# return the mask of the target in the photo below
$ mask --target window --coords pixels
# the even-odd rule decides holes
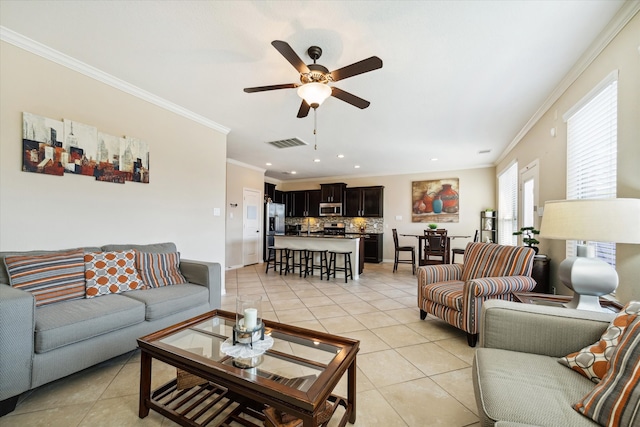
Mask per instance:
[[[566,113],[563,117],[567,124],[567,199],[596,199],[616,197],[617,165],[617,69],[608,76],[586,96]],[[607,242],[587,242],[591,246],[595,246],[596,256],[615,267],[615,243]],[[577,241],[567,241],[567,257],[575,256]]]
[[[504,245],[517,245],[517,236],[513,236],[513,232],[518,230],[517,225],[517,214],[518,198],[517,194],[518,186],[518,164],[515,162],[498,176],[498,243]]]

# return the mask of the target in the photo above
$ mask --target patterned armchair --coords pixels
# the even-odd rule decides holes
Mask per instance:
[[[531,277],[534,255],[534,250],[523,246],[508,246],[486,243],[470,243],[466,246],[464,265],[448,264],[418,267],[418,306],[420,310],[420,317],[423,321],[429,313],[466,332],[469,346],[475,347],[478,336],[480,314],[483,301],[491,299],[513,300],[513,292],[527,292],[534,289],[536,282]]]

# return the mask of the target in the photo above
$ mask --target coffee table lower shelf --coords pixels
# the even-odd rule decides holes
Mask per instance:
[[[176,378],[152,392],[147,404],[148,408],[152,409],[166,417],[183,426],[199,427],[212,426],[228,426],[263,427],[265,419],[263,412],[266,405],[251,400],[221,386],[211,382],[185,389],[178,390]],[[331,417],[319,426],[326,427],[338,408],[341,405],[345,410],[338,426],[343,427],[345,426],[353,409],[346,399],[335,395],[330,395],[328,400],[333,406]]]

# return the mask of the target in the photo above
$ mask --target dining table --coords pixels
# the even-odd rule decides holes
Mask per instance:
[[[428,265],[427,260],[424,255],[425,251],[424,250],[428,243],[427,236],[424,234],[399,234],[400,236],[407,237],[413,237],[417,239],[418,262],[419,266]],[[473,236],[467,235],[447,235],[445,242],[445,255],[443,263],[446,264],[451,264],[451,258],[450,241],[459,238],[470,238]]]

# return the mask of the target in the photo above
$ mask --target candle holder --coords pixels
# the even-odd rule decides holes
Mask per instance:
[[[252,347],[254,342],[258,340],[264,340],[264,324],[262,320],[261,304],[262,296],[238,296],[236,300],[236,321],[233,327],[233,335],[232,339],[233,345],[239,344],[247,344]]]

